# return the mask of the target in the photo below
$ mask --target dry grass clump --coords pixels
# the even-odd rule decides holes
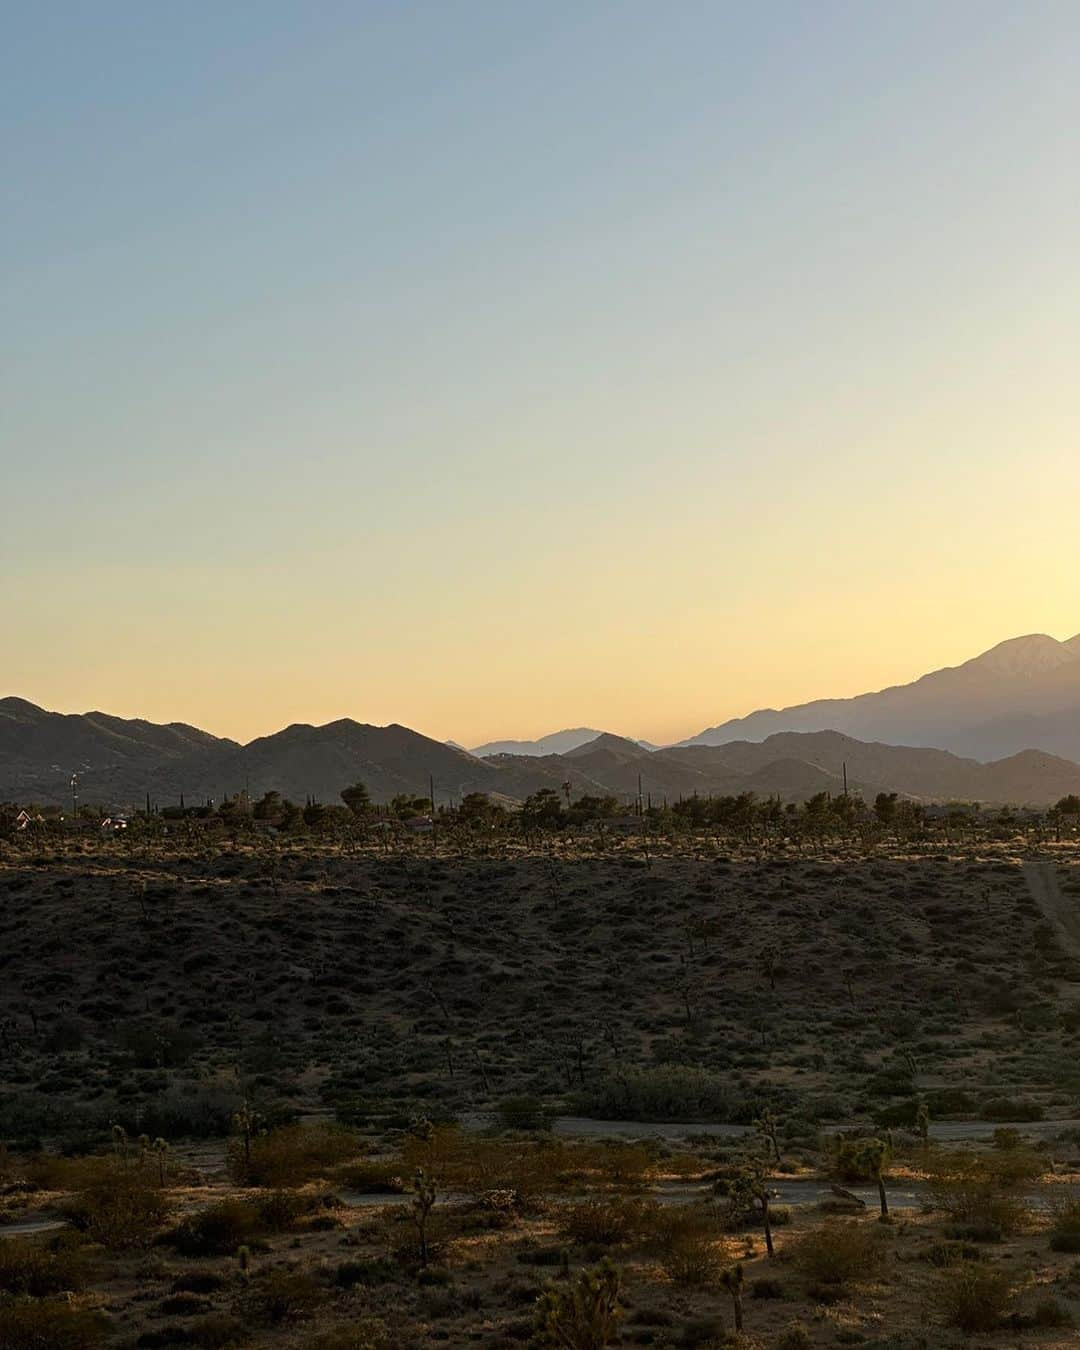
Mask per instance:
[[[334,1125],[288,1125],[248,1139],[236,1138],[229,1143],[228,1167],[231,1178],[240,1185],[281,1187],[300,1185],[355,1157],[363,1151],[363,1143],[353,1131]]]
[[[1011,1282],[1005,1273],[984,1264],[961,1261],[942,1272],[933,1291],[934,1302],[946,1323],[968,1334],[989,1333],[998,1328],[1010,1310],[1015,1294]]]
[[[880,1228],[857,1221],[840,1221],[832,1220],[806,1233],[792,1244],[792,1254],[799,1269],[810,1284],[836,1288],[873,1276],[881,1267],[885,1257]]]
[[[42,1300],[23,1298],[0,1302],[0,1345],[6,1350],[90,1350],[104,1342],[107,1332],[107,1321],[99,1312],[80,1308],[63,1299]]]

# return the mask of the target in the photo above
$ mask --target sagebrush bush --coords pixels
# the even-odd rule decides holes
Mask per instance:
[[[935,1150],[925,1163],[932,1203],[956,1222],[1007,1235],[1020,1231],[1030,1217],[1025,1195],[1029,1187],[1045,1171],[1045,1163],[1029,1149],[1015,1148],[981,1153],[959,1150]]]
[[[674,1283],[686,1286],[703,1286],[715,1283],[729,1258],[729,1248],[720,1216],[706,1208],[656,1209],[649,1214],[645,1225],[648,1244],[668,1278]]]
[[[0,1345],[5,1350],[91,1350],[104,1342],[109,1327],[105,1318],[100,1312],[80,1308],[63,1299],[47,1299],[14,1298],[0,1302]]]
[[[18,1237],[0,1240],[0,1293],[38,1297],[81,1289],[87,1277],[88,1267],[86,1255],[71,1243],[43,1243],[39,1239]]]
[[[240,1310],[245,1320],[273,1325],[310,1316],[325,1299],[324,1291],[309,1273],[288,1268],[276,1267],[259,1272],[251,1281],[241,1297]]]
[[[602,1244],[611,1245],[632,1240],[640,1232],[647,1221],[647,1217],[656,1207],[654,1202],[646,1202],[633,1198],[617,1196],[596,1196],[568,1206],[559,1213],[559,1229],[570,1241],[581,1244]]]
[[[632,1070],[602,1079],[594,1086],[573,1096],[570,1110],[579,1115],[611,1120],[742,1122],[747,1115],[747,1104],[733,1093],[727,1079],[706,1070],[680,1065],[666,1065]]]
[[[168,1240],[182,1255],[194,1257],[233,1255],[238,1249],[266,1231],[266,1226],[256,1207],[244,1200],[228,1199],[185,1217],[169,1236]]]
[[[361,1153],[364,1146],[355,1132],[338,1125],[287,1125],[249,1139],[235,1138],[229,1142],[228,1169],[233,1180],[242,1185],[279,1187],[300,1185],[316,1176],[325,1176],[330,1170]]]
[[[1010,1309],[1014,1296],[1012,1285],[1004,1272],[983,1264],[963,1261],[941,1273],[933,1293],[934,1302],[946,1323],[968,1334],[992,1332],[999,1327]]]
[[[879,1227],[856,1221],[831,1220],[805,1234],[792,1244],[792,1254],[801,1272],[812,1285],[842,1286],[852,1281],[868,1278],[880,1268],[884,1258]]]
[[[167,1202],[155,1179],[140,1167],[117,1163],[81,1190],[60,1208],[72,1224],[92,1240],[111,1250],[122,1250],[149,1245],[164,1223],[168,1212]]]

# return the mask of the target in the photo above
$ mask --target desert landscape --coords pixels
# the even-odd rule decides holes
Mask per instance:
[[[1074,0],[656,4],[654,0],[260,0],[8,0],[0,52],[4,169],[0,474],[0,1350],[1072,1350],[1080,1344],[1080,384],[1077,380],[1080,11]]]
[[[966,1343],[971,1336],[1049,1347],[1071,1344],[1080,1303],[1080,1084],[1075,1065],[1080,1025],[1080,847],[1073,839],[1003,834],[998,824],[951,841],[930,827],[923,836],[745,842],[711,833],[610,838],[567,828],[530,841],[463,834],[343,844],[246,836],[184,848],[133,826],[119,839],[11,838],[1,857],[4,1073],[0,1115],[4,1152],[0,1325],[4,1345],[413,1347],[427,1344],[920,1347]]]

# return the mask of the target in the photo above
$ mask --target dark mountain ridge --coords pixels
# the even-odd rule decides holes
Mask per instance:
[[[629,804],[641,795],[655,803],[692,795],[755,793],[799,802],[820,791],[841,792],[846,768],[848,787],[867,796],[892,790],[918,799],[1045,805],[1080,790],[1080,767],[1059,746],[1080,746],[1080,635],[1064,643],[1040,634],[1003,643],[960,666],[931,673],[918,681],[850,699],[824,700],[784,710],[764,710],[708,730],[680,745],[657,749],[627,738],[580,728],[524,744],[525,751],[476,754],[397,724],[380,727],[343,719],[321,726],[296,724],[243,745],[177,722],[163,725],[101,713],[59,714],[18,698],[0,699],[0,800],[65,805],[70,799],[70,777],[77,772],[81,800],[116,807],[142,803],[147,795],[160,804],[222,799],[243,789],[256,798],[272,788],[295,800],[336,801],[343,787],[362,780],[377,801],[402,793],[427,797],[433,781],[437,801],[457,800],[472,791],[518,801],[544,788],[563,794],[612,795]],[[971,743],[996,747],[992,756],[960,752]],[[545,741],[564,744],[562,752],[544,751]]]

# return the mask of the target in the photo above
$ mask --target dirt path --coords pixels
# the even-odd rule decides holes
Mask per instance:
[[[1058,933],[1066,950],[1080,958],[1080,906],[1072,899],[1063,894],[1056,869],[1053,864],[1044,862],[1025,862],[1023,866],[1024,876],[1030,893],[1043,912],[1046,918]]]

